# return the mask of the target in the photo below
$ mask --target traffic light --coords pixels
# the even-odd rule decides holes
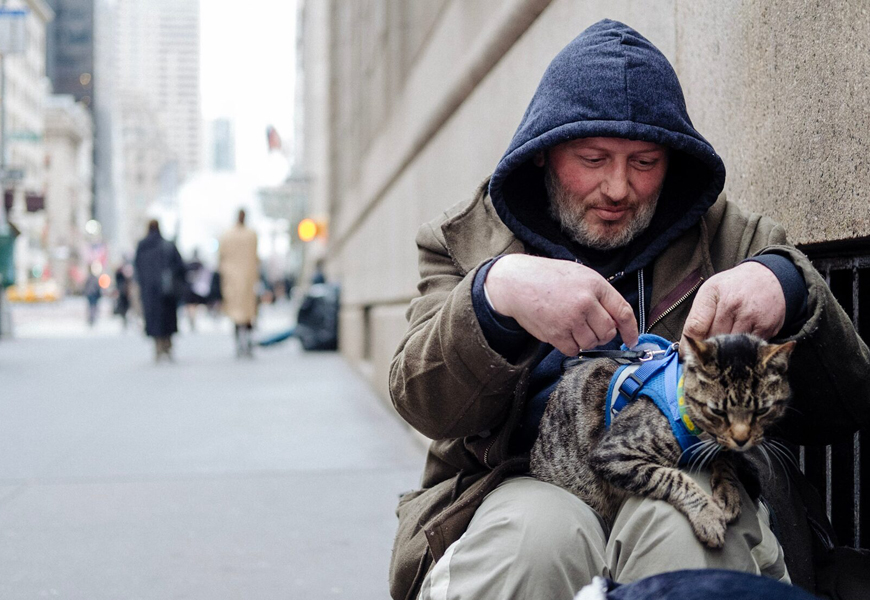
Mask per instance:
[[[326,233],[326,224],[324,221],[311,218],[306,218],[298,223],[297,232],[300,240],[304,242],[309,242],[319,237],[325,237]]]

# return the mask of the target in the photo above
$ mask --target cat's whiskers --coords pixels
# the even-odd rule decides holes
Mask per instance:
[[[757,446],[759,449],[768,466],[769,473],[773,474],[773,466],[770,459],[769,454],[766,447],[762,444]]]
[[[715,459],[718,455],[722,448],[719,444],[715,444],[710,452],[709,451],[705,457],[705,459],[701,464],[701,470],[706,469]]]
[[[711,440],[702,442],[702,447],[688,464],[689,472],[696,472],[700,473],[707,465],[717,455],[721,448],[717,443]]]
[[[685,467],[691,472],[693,466],[699,458],[702,453],[706,450],[710,443],[709,439],[697,443],[689,447],[680,454],[677,461],[679,463],[687,452],[692,452],[693,454]]]
[[[795,470],[799,471],[800,468],[794,457],[790,448],[781,442],[775,439],[769,439],[764,442],[771,444],[771,450],[774,450],[792,466]]]
[[[790,495],[790,474],[787,466],[782,457],[785,456],[790,462],[792,459],[786,455],[783,455],[783,450],[772,444],[768,445],[766,443],[764,447],[759,446],[766,455],[769,448],[771,454],[778,462],[782,468],[785,474],[787,487],[786,493]],[[773,478],[773,472],[771,468],[770,477]]]
[[[803,412],[789,404],[788,403],[785,407],[786,411],[790,410],[795,412],[798,415],[802,417],[804,416]]]
[[[692,456],[686,466],[690,468],[697,458],[699,453],[706,448],[710,441],[706,440],[704,441],[700,441],[690,446],[681,452],[677,459],[678,464],[683,458],[689,452],[693,453]]]

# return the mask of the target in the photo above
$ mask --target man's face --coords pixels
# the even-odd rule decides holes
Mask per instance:
[[[549,149],[546,164],[545,181],[550,200],[550,212],[568,235],[581,245],[602,250],[607,250],[625,246],[648,226],[652,219],[667,170],[668,156],[666,147],[654,143],[616,138],[601,137],[572,140]]]

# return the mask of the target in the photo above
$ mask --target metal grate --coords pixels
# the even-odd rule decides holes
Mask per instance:
[[[800,448],[800,467],[823,497],[828,514],[840,544],[855,547],[868,547],[870,543],[870,428],[854,433],[853,439],[826,447]],[[804,248],[815,266],[825,278],[833,294],[849,316],[864,341],[870,343],[870,251],[858,252],[827,246],[819,249]]]

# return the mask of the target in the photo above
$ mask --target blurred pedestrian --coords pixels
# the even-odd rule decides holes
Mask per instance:
[[[83,292],[87,300],[88,305],[87,316],[87,321],[89,326],[93,327],[97,316],[99,300],[102,294],[102,291],[99,282],[99,265],[96,264],[92,266],[84,285]]]
[[[221,308],[222,297],[221,294],[221,281],[219,271],[213,271],[212,276],[209,293],[207,297],[207,305],[209,313],[216,319],[219,315]]]
[[[237,224],[222,236],[219,248],[219,268],[223,309],[235,325],[236,356],[252,357],[252,330],[257,311],[256,287],[259,279],[259,267],[257,253],[257,234],[245,225],[246,212],[239,209]]]
[[[199,306],[207,304],[212,284],[213,273],[199,258],[198,251],[194,250],[192,258],[186,265],[186,283],[183,301],[191,331],[196,331],[196,317]]]
[[[115,302],[114,313],[122,318],[123,329],[127,329],[128,319],[127,315],[131,305],[131,297],[133,274],[133,266],[130,260],[129,256],[125,256],[124,260],[115,273],[115,277],[116,297]]]
[[[185,269],[184,264],[175,244],[161,236],[158,222],[154,219],[148,223],[148,233],[138,244],[134,261],[135,276],[139,284],[145,323],[145,333],[155,339],[155,361],[159,362],[162,358],[172,361],[172,335],[177,332],[177,308],[183,294]]]

